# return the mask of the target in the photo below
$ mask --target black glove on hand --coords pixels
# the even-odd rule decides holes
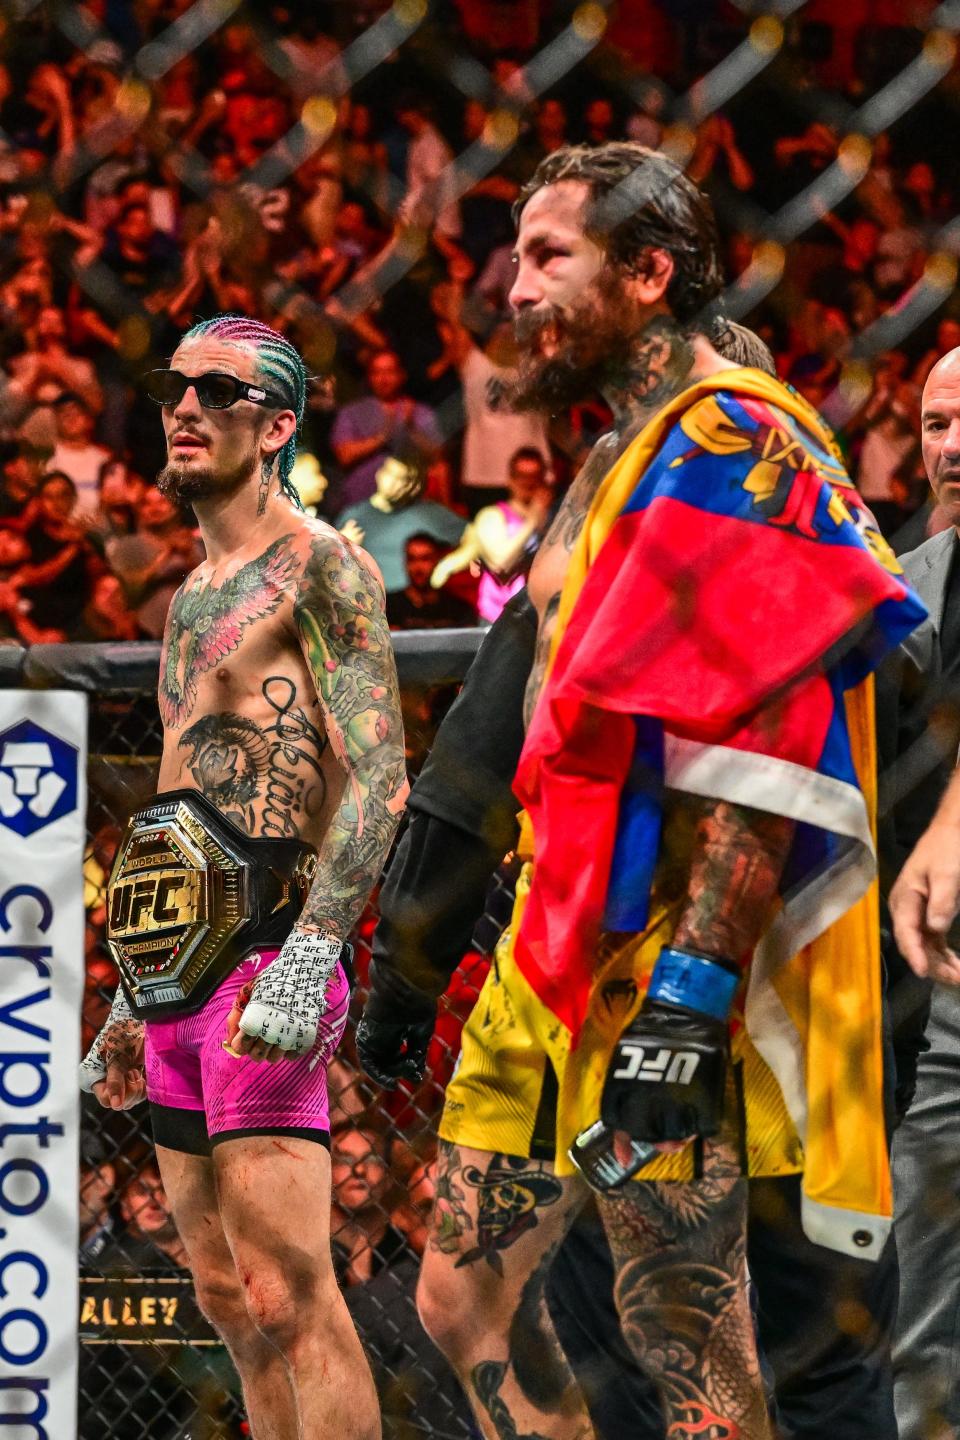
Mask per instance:
[[[428,1050],[436,1019],[436,1001],[406,981],[394,971],[372,960],[369,979],[370,992],[356,1031],[356,1047],[361,1066],[368,1076],[385,1089],[394,1089],[399,1079],[418,1081],[423,1078]]]
[[[639,1014],[618,1040],[607,1074],[601,1102],[601,1119],[606,1125],[626,1132],[631,1138],[650,1143],[716,1135],[720,1128],[724,1103],[728,1046],[727,1012],[739,979],[734,969],[711,959],[668,950],[661,955]],[[677,1002],[687,994],[703,1002],[705,1008]]]

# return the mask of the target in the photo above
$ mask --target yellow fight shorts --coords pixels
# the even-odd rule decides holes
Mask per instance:
[[[489,1152],[553,1161],[558,1174],[576,1174],[567,1152],[575,1136],[599,1117],[600,1097],[615,1041],[639,1009],[660,949],[670,942],[681,907],[652,906],[651,923],[640,936],[606,935],[601,943],[587,1017],[576,1048],[571,1051],[569,1031],[538,998],[516,965],[512,944],[529,891],[530,865],[520,874],[511,926],[502,937],[485,983],[463,1031],[461,1055],[447,1091],[439,1133],[448,1142]],[[740,1016],[732,1021],[733,1086],[727,1089],[739,1114],[732,1117],[741,1138],[741,1162],[745,1174],[773,1176],[800,1172],[803,1168],[800,1142],[774,1077],[749,1041]],[[636,1176],[644,1180],[690,1180],[699,1175],[702,1144],[693,1140],[681,1150],[657,1157]]]

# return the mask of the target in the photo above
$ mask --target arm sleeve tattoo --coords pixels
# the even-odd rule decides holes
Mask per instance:
[[[766,924],[793,837],[794,821],[777,815],[725,802],[705,802],[697,823],[688,886],[688,896],[672,944],[747,964]]]
[[[314,882],[298,924],[301,929],[320,929],[346,940],[382,870],[405,803],[407,788],[402,720],[395,663],[379,581],[347,545],[327,535],[315,539],[297,591],[295,617],[300,643],[314,679],[332,748],[347,777],[343,795],[325,840]]]

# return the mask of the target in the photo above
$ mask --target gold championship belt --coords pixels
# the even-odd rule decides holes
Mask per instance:
[[[297,840],[249,838],[199,792],[185,789],[163,793],[131,816],[117,853],[108,886],[107,942],[131,1008],[141,1020],[197,1009],[251,949],[281,946],[302,908],[318,862],[315,848]]]

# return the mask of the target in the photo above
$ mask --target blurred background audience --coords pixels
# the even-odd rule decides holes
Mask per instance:
[[[490,387],[514,361],[507,302],[511,280],[512,202],[537,161],[563,144],[627,137],[658,145],[671,125],[692,177],[711,194],[725,239],[731,280],[750,270],[764,218],[828,171],[844,138],[836,114],[811,114],[802,97],[826,87],[837,104],[860,105],[918,53],[930,4],[914,4],[908,21],[877,0],[864,0],[843,16],[812,2],[789,20],[778,56],[716,111],[678,135],[673,101],[742,39],[748,19],[726,4],[694,9],[650,1],[614,8],[603,41],[539,95],[529,89],[524,65],[566,26],[571,7],[464,1],[431,15],[420,37],[348,88],[342,53],[383,6],[268,5],[272,41],[266,53],[254,22],[238,13],[165,72],[150,91],[131,78],[133,56],[181,13],[176,0],[96,8],[99,39],[77,50],[40,6],[3,33],[0,59],[0,641],[157,638],[168,599],[199,556],[189,515],[175,515],[150,486],[162,460],[156,416],[137,391],[141,374],[169,354],[182,327],[217,309],[239,308],[282,329],[305,351],[314,376],[303,440],[323,483],[310,508],[365,540],[384,570],[398,626],[441,613],[407,572],[406,544],[416,534],[414,569],[418,574],[427,540],[454,547],[459,516],[485,514],[468,533],[470,560],[455,593],[488,622],[523,575],[502,561],[514,534],[526,545],[542,531],[544,497],[518,501],[511,457],[537,450],[559,496],[608,417],[601,402],[552,421],[498,411]],[[885,533],[930,534],[940,523],[915,456],[916,397],[934,356],[960,340],[960,304],[955,297],[873,356],[853,405],[844,378],[859,334],[903,306],[956,207],[960,167],[950,136],[955,73],[871,141],[860,181],[786,248],[781,278],[746,319],[772,345],[782,375],[834,418],[851,470]],[[385,509],[376,477],[392,461],[408,465],[428,471],[426,493]],[[470,98],[429,58],[473,51]]]
[[[901,324],[931,265],[956,245],[942,234],[960,204],[960,158],[954,143],[958,66],[855,153],[843,141],[860,108],[921,55],[935,0],[855,0],[842,8],[811,0],[784,18],[780,48],[710,115],[698,110],[703,78],[745,44],[754,8],[638,0],[609,6],[603,36],[547,75],[537,60],[570,26],[576,0],[462,0],[432,7],[409,41],[367,72],[350,47],[390,11],[386,0],[292,0],[236,10],[147,85],[135,57],[189,13],[188,0],[87,0],[82,47],[45,5],[21,6],[0,36],[0,644],[158,639],[172,594],[203,555],[192,521],[153,485],[164,459],[158,415],[139,389],[144,373],[166,362],[184,328],[219,310],[241,310],[282,330],[304,353],[312,379],[294,480],[307,508],[371,551],[384,576],[390,622],[398,631],[489,623],[524,582],[528,562],[585,454],[611,420],[601,397],[551,419],[499,409],[495,391],[516,360],[507,299],[513,278],[511,206],[538,161],[563,145],[623,138],[671,148],[715,203],[730,281],[745,288],[775,260],[776,273],[753,307],[736,311],[773,349],[780,375],[828,415],[859,489],[898,548],[910,549],[943,525],[926,482],[916,441],[919,392],[936,356],[960,343],[960,296],[952,284]],[[490,961],[470,950],[442,1003],[425,1081],[374,1100],[346,1040],[331,1072],[335,1202],[333,1241],[349,1303],[370,1345],[389,1435],[473,1432],[461,1395],[415,1323],[411,1297],[432,1185],[430,1134],[459,1045],[459,1032]],[[183,1257],[145,1137],[133,1117],[85,1116],[81,1200],[82,1258],[90,1274],[176,1273]],[[103,945],[104,888],[124,815],[153,785],[154,702],[109,696],[93,708],[84,1047],[101,1023],[117,977]],[[144,1381],[117,1386],[116,1344],[84,1350],[89,1433],[177,1439],[243,1434],[237,1399],[220,1427],[201,1430],[222,1402],[201,1397],[216,1366],[211,1351],[183,1349],[179,1377],[144,1362]],[[817,203],[804,230],[778,252],[769,218],[838,165],[855,165],[855,184]],[[409,769],[416,774],[453,689],[404,692]],[[362,994],[373,905],[360,928],[356,967]],[[129,1350],[122,1359],[128,1378],[148,1352]],[[220,1361],[223,1394],[235,1384]]]

